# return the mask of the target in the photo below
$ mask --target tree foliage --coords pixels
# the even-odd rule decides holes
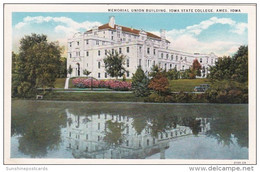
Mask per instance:
[[[148,86],[149,88],[154,90],[158,95],[163,96],[169,94],[170,91],[169,82],[167,78],[164,74],[160,73],[159,73],[155,75],[156,76],[152,78]]]
[[[123,54],[119,54],[116,50],[115,53],[108,52],[108,54],[104,60],[103,60],[105,64],[105,69],[108,74],[112,77],[116,77],[117,80],[119,78],[117,77],[122,77],[126,71],[125,67],[124,69],[125,60],[125,56]]]
[[[201,69],[202,69],[201,65],[198,61],[196,58],[193,62],[191,69],[192,76],[191,74],[190,77],[191,79],[195,79],[197,75],[198,76],[201,76]]]
[[[59,75],[61,63],[61,49],[57,42],[53,42],[49,43],[47,41],[47,36],[45,35],[32,34],[24,37],[20,40],[20,47],[19,52],[13,73],[14,81],[13,79],[14,84],[13,93],[17,92],[17,95],[23,97],[30,96],[35,92],[38,87],[44,88],[49,87],[53,87],[56,77]]]
[[[87,76],[91,74],[91,72],[86,69],[84,69],[83,72],[83,74]]]
[[[159,73],[163,71],[162,70],[158,65],[153,65],[151,69],[151,73],[150,71],[149,76],[153,78],[154,77]]]
[[[67,71],[67,73],[71,75],[73,69],[72,68],[70,64],[69,67]]]
[[[141,67],[139,66],[132,78],[132,89],[134,94],[138,97],[145,97],[149,95],[150,93],[149,89],[148,88],[149,80],[147,76],[145,74]]]
[[[215,80],[233,80],[239,82],[247,82],[248,80],[248,46],[240,46],[237,52],[235,53],[233,57],[229,57],[224,56],[223,58],[219,58],[214,67],[213,65],[210,69],[210,73],[209,78]]]
[[[176,70],[178,69],[175,68],[174,69],[170,69],[166,74],[168,79],[171,80],[176,80],[180,78],[180,72]]]

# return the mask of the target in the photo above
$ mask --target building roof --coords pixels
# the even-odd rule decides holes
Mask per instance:
[[[142,31],[139,30],[127,27],[118,25],[114,25],[114,28],[113,28],[108,24],[110,23],[107,23],[98,27],[99,30],[108,29],[116,29],[116,26],[118,26],[122,28],[122,31],[132,33],[138,35],[140,35],[138,34]],[[148,37],[154,38],[156,39],[160,39],[162,38],[152,33],[148,32],[146,32]],[[90,31],[86,31],[89,32],[93,30],[88,30]]]

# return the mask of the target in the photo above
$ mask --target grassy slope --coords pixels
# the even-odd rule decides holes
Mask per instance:
[[[57,78],[54,84],[54,87],[57,88],[64,88],[65,84],[65,82],[66,78]]]
[[[54,92],[52,93],[44,96],[45,101],[46,100],[60,100],[79,101],[112,101],[119,102],[117,101],[128,102],[143,102],[143,98],[137,97],[134,96],[134,94],[128,93],[95,93],[77,92]]]
[[[188,91],[193,91],[195,86],[199,86],[201,84],[210,84],[209,80],[204,78],[202,79],[185,79],[173,80],[169,81],[171,90],[174,92],[185,91],[190,92]]]

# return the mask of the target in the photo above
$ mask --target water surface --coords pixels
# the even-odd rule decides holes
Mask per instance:
[[[119,159],[248,159],[248,105],[214,104],[154,104],[132,103],[100,103],[66,102],[29,101],[27,100],[17,100],[12,101],[11,140],[11,158],[50,158]]]

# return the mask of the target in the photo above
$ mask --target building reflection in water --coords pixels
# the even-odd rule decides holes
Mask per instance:
[[[108,159],[141,159],[160,152],[160,158],[165,160],[165,149],[169,149],[169,142],[175,139],[192,135],[193,131],[190,127],[177,124],[175,127],[167,128],[162,132],[158,132],[155,137],[152,133],[149,121],[142,131],[139,134],[133,126],[134,119],[133,117],[117,115],[105,114],[82,116],[73,114],[66,108],[67,120],[67,127],[65,143],[68,149],[72,151],[74,158]],[[196,118],[196,121],[199,121],[199,129],[198,134],[205,134],[210,128],[210,124],[208,118]]]

